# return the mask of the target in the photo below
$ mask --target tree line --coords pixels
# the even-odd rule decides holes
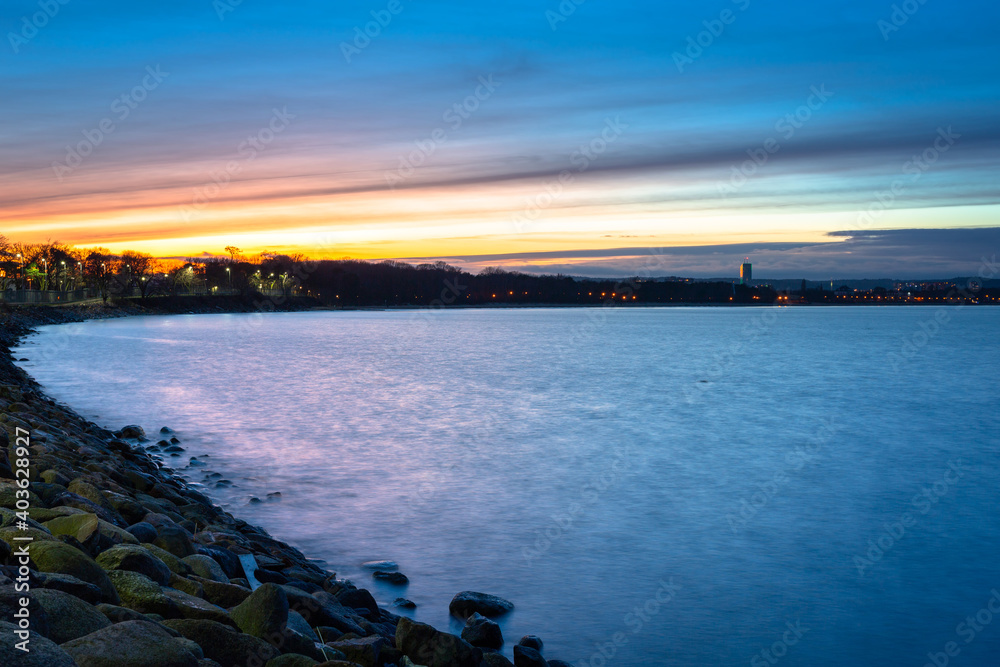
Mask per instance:
[[[348,307],[379,306],[465,306],[534,304],[585,305],[619,304],[624,305],[686,303],[745,304],[773,303],[777,296],[772,289],[721,282],[697,282],[689,279],[636,276],[620,280],[581,278],[563,275],[534,275],[492,267],[475,274],[444,263],[410,264],[398,261],[312,260],[305,256],[266,252],[250,255],[235,246],[227,246],[225,255],[174,260],[158,259],[147,253],[127,251],[116,254],[104,248],[78,249],[55,241],[38,244],[12,243],[0,235],[0,277],[3,289],[93,289],[106,301],[113,298],[139,298],[190,293],[239,295],[251,299],[265,294],[268,298],[309,297],[324,305]]]

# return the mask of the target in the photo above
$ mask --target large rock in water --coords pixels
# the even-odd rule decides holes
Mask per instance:
[[[163,624],[198,644],[202,649],[206,658],[216,661],[223,667],[244,667],[251,664],[264,664],[279,655],[279,651],[264,640],[237,631],[223,624],[208,620],[181,619],[183,620],[166,620]]]
[[[36,589],[30,593],[46,612],[49,628],[47,637],[58,644],[62,644],[112,625],[109,620],[92,606],[70,594],[58,590]]]
[[[120,600],[107,574],[96,562],[83,552],[67,544],[56,541],[33,542],[29,549],[31,559],[40,571],[68,574],[86,582],[93,584],[101,589],[105,601],[114,604],[118,604]]]
[[[498,596],[470,591],[463,591],[456,595],[452,600],[449,606],[450,613],[464,619],[469,617],[474,613],[478,613],[488,618],[496,618],[514,610],[514,604]]]
[[[504,656],[498,653],[485,652],[484,654],[483,667],[513,667],[513,663]]]
[[[27,653],[15,647],[21,640],[14,634],[17,629],[16,625],[0,620],[0,665],[15,667],[77,667],[72,657],[52,641],[36,633],[32,633],[29,646],[30,651]]]
[[[515,667],[548,667],[548,664],[537,650],[526,646],[516,645],[513,650],[514,660]]]
[[[483,657],[482,651],[472,646],[460,638],[440,631],[431,626],[403,617],[399,620],[396,630],[396,648],[416,664],[432,667],[480,667]]]
[[[198,657],[186,648],[183,643],[174,639],[167,631],[148,621],[126,621],[108,627],[65,644],[61,647],[75,660],[78,667],[198,667]]]
[[[280,635],[287,626],[289,610],[289,605],[286,593],[279,585],[268,583],[261,586],[239,605],[230,610],[230,615],[242,631],[256,637],[266,639],[276,634]]]
[[[504,644],[501,630],[498,624],[478,613],[474,613],[469,618],[460,636],[471,645],[479,648],[498,649]]]
[[[153,555],[143,547],[134,545],[119,545],[101,553],[95,561],[106,570],[126,570],[140,573],[148,577],[161,586],[168,585],[172,573],[165,563]]]

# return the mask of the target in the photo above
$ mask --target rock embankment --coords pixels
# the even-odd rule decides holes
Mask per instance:
[[[497,624],[488,619],[511,610],[509,601],[469,591],[456,596],[451,611],[468,621],[462,638],[380,608],[371,594],[317,566],[297,550],[225,511],[143,450],[144,433],[132,426],[112,434],[45,397],[34,382],[12,363],[8,349],[34,325],[129,314],[121,309],[33,309],[0,313],[0,564],[0,664],[46,667],[303,667],[320,664],[332,667],[476,667],[512,664],[495,650],[504,643]],[[529,641],[514,651],[516,665],[547,665]],[[381,562],[377,570],[389,578],[391,569]],[[26,637],[30,653],[20,650]]]

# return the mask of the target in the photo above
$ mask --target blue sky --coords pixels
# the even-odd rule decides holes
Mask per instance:
[[[894,14],[893,2],[840,2],[827,6],[745,0],[704,3],[510,2],[495,5],[446,2],[239,3],[183,0],[163,5],[69,0],[28,40],[22,20],[39,12],[40,3],[12,0],[0,10],[0,60],[3,233],[13,238],[56,238],[85,245],[130,246],[164,254],[219,252],[228,240],[250,249],[273,248],[352,257],[439,257],[458,263],[500,254],[506,264],[540,271],[551,265],[586,273],[594,250],[620,258],[599,270],[626,271],[634,260],[614,254],[619,247],[732,246],[734,259],[748,244],[822,244],[834,268],[840,256],[846,273],[874,275],[894,267],[846,258],[845,231],[997,227],[1000,76],[1000,8],[987,2],[912,2],[913,15]],[[167,73],[122,120],[113,101],[142,84],[149,66]],[[293,119],[249,160],[239,146],[269,125],[276,109]],[[391,19],[368,44],[345,58],[343,45],[373,20],[372,11]],[[205,202],[197,197],[233,161],[240,168]],[[81,141],[95,144],[77,167],[59,170]],[[115,123],[96,145],[94,132],[105,118]],[[777,259],[773,274],[803,269]],[[970,274],[979,260],[978,247],[969,247]],[[695,266],[687,270],[716,275],[719,267]],[[959,268],[965,260],[958,250],[947,269]],[[572,177],[556,188],[561,171]]]

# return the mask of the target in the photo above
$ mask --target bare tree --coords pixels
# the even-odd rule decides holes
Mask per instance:
[[[115,278],[119,273],[120,259],[105,248],[95,248],[89,253],[84,261],[84,270],[87,281],[99,290],[102,299],[106,304],[115,286]]]
[[[162,270],[159,261],[150,254],[133,251],[124,251],[121,257],[121,261],[124,266],[125,283],[127,293],[138,291],[142,300],[146,299],[148,295],[152,293],[154,286],[160,282],[155,280],[156,274]]]

